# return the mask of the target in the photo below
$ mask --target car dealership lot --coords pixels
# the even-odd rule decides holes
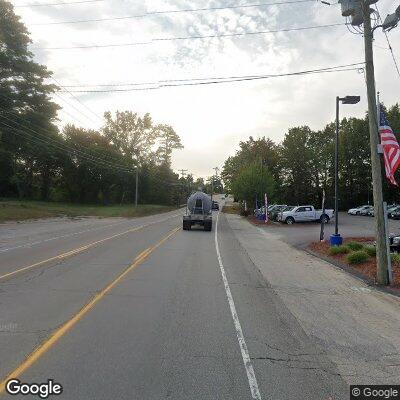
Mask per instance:
[[[299,247],[303,247],[314,241],[318,241],[320,233],[320,223],[308,222],[306,223],[296,223],[290,226],[285,224],[276,223],[272,226],[266,227],[262,229],[272,229],[280,235],[281,239],[288,243]],[[344,237],[359,237],[374,236],[374,218],[365,216],[357,216],[349,215],[345,212],[339,212],[339,233]],[[389,220],[389,232],[393,234],[400,234],[400,221],[396,220]],[[329,224],[325,224],[325,239],[329,239],[330,235],[334,233],[335,222],[333,218]]]

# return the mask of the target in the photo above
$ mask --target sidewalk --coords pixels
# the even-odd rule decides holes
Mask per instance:
[[[300,250],[294,248],[280,240],[273,230],[266,230],[252,225],[239,215],[224,214],[235,235],[255,265],[260,271],[270,286],[298,321],[306,333],[336,365],[343,378],[350,384],[400,384],[400,298],[376,290],[355,277],[328,263]]]

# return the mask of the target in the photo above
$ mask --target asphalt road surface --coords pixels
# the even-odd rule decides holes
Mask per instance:
[[[305,223],[296,223],[293,225],[289,225],[278,223],[274,224],[271,228],[277,234],[286,242],[297,247],[306,247],[310,242],[319,241],[320,233],[320,223],[314,222],[307,222]],[[355,237],[374,237],[374,218],[365,216],[357,216],[349,215],[345,212],[339,212],[339,232],[344,238]],[[400,234],[400,220],[395,220],[389,219],[389,232],[393,234]],[[335,222],[333,218],[329,223],[325,225],[325,239],[329,239],[330,235],[334,233],[335,227]],[[263,229],[270,229],[268,226]]]
[[[113,219],[54,220],[19,224],[3,224],[0,231],[0,398],[25,399],[39,397],[5,394],[4,386],[6,379],[17,378],[26,383],[40,383],[52,378],[63,387],[62,395],[49,398],[78,400],[125,399],[233,399],[322,400],[348,398],[348,387],[337,372],[336,368],[305,332],[295,318],[261,276],[237,240],[224,215],[220,214],[212,232],[181,230],[181,211],[131,220]],[[295,358],[303,354],[313,357],[323,368],[309,368],[307,364],[286,362],[286,357]]]

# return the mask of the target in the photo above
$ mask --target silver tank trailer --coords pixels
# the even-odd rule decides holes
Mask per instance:
[[[190,196],[187,201],[187,206],[186,215],[183,216],[183,230],[190,230],[193,225],[198,225],[203,226],[205,231],[212,231],[212,200],[208,195],[201,191],[197,191]]]

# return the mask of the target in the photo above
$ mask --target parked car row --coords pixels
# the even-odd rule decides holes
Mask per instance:
[[[322,221],[327,224],[334,215],[334,210],[330,209],[325,210],[323,213],[322,210],[316,210],[313,206],[309,205],[302,206],[300,205],[295,206],[291,206],[279,204],[275,204],[268,207],[268,216],[270,220],[284,223],[288,224],[292,224],[296,222],[318,221]]]
[[[348,212],[349,216],[350,215],[374,216],[374,207],[371,205],[366,205],[355,208],[349,209]],[[388,218],[396,219],[399,220],[400,218],[400,205],[398,205],[392,204],[394,205],[389,205],[387,210],[388,214]]]

